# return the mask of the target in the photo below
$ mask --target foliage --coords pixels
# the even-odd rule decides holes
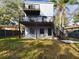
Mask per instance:
[[[73,4],[77,3],[77,0],[69,0],[70,5],[71,4]]]
[[[55,17],[55,22],[56,26],[60,27],[61,28],[63,26],[67,26],[68,22],[67,18],[68,19],[66,16],[67,16],[67,12],[68,8],[66,7],[66,3],[73,4],[74,4],[78,1],[76,0],[51,0],[52,2],[56,1],[55,4],[55,8],[58,8],[59,9]],[[77,22],[79,21],[79,18],[78,14],[74,16],[74,21]],[[62,13],[62,11],[63,11],[63,12]]]
[[[74,20],[75,24],[77,22],[79,22],[79,9],[77,13],[77,14],[74,15]]]
[[[58,0],[59,3],[65,3],[69,2],[69,0]]]
[[[56,4],[55,2],[55,7],[57,10],[57,14],[55,16],[55,24],[61,31],[62,27],[63,27],[67,26],[68,20],[66,16],[67,16],[67,12],[66,3],[68,3],[69,0],[57,0]]]
[[[56,0],[49,0],[52,2],[56,3]]]
[[[73,4],[77,3],[77,0],[52,0],[50,1],[56,3],[58,1],[60,3],[66,3]]]
[[[13,0],[4,0],[1,2],[5,5],[1,7],[0,10],[0,16],[1,14],[0,19],[3,20],[5,23],[5,21],[9,21],[13,19],[11,18],[15,19],[19,19],[19,16],[22,15],[22,12],[19,12],[18,4],[16,1],[16,0],[11,1]],[[20,4],[19,2],[19,5],[21,5],[22,0],[19,0]]]

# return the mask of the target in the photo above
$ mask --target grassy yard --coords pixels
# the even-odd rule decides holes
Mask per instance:
[[[70,37],[66,38],[66,40],[68,40],[79,41],[79,38],[68,38]]]
[[[79,48],[77,47],[73,44],[66,44],[59,42],[61,41],[51,40],[46,40],[48,39],[44,40],[27,40],[21,39],[11,38],[7,38],[5,39],[0,39],[0,59],[79,59]]]

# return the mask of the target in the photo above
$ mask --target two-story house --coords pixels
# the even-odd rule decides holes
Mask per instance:
[[[36,38],[41,39],[47,39],[45,38],[52,39],[53,37],[53,26],[54,28],[53,19],[53,6],[54,4],[50,2],[40,2],[36,1],[38,2],[34,1],[28,1],[24,3],[23,8],[24,13],[25,11],[25,16],[23,17],[23,21],[21,23],[26,26],[25,27],[24,37],[30,39],[38,39]]]

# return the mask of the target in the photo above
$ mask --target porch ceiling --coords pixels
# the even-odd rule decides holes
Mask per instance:
[[[37,27],[35,26],[47,27],[48,26],[49,27],[53,27],[54,26],[53,22],[28,22],[23,21],[19,22],[21,23],[27,27]]]

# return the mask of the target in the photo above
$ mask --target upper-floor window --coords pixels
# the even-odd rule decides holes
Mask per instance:
[[[31,9],[39,9],[39,5],[32,5],[34,4],[28,6],[30,10]]]
[[[34,9],[36,7],[32,5],[29,5],[28,8],[30,9]]]
[[[38,4],[28,4],[30,5],[25,5],[25,8],[28,9],[36,9],[36,10],[40,8]]]

